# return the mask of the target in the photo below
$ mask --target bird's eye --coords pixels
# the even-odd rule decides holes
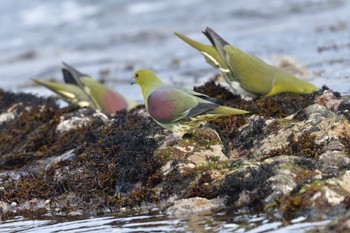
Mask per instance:
[[[138,78],[139,76],[140,75],[136,74],[135,77]]]

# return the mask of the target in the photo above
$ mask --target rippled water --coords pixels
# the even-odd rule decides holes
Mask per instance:
[[[305,222],[305,218],[301,217],[297,219],[293,220],[289,223],[284,223],[280,221],[272,221],[263,215],[226,215],[223,213],[218,213],[210,216],[195,216],[187,218],[173,218],[162,215],[147,215],[119,217],[112,216],[102,217],[96,217],[80,220],[62,222],[57,220],[31,220],[20,217],[4,222],[0,226],[1,232],[24,232],[28,233],[65,232],[238,232],[260,233],[264,232],[285,233],[298,233],[303,232],[316,226],[322,226],[330,221],[309,222]]]
[[[128,85],[134,70],[142,67],[151,68],[164,80],[190,88],[208,80],[216,71],[206,64],[200,54],[174,36],[173,32],[178,31],[202,42],[208,43],[201,32],[206,26],[212,27],[228,41],[240,48],[253,53],[270,62],[278,55],[288,55],[294,58],[310,72],[310,81],[320,87],[324,84],[340,92],[350,93],[350,1],[342,0],[276,0],[263,2],[259,0],[176,0],[155,0],[151,1],[127,0],[74,1],[70,0],[54,1],[39,0],[23,1],[0,0],[0,88],[28,91],[47,95],[52,94],[47,89],[31,86],[31,78],[61,80],[60,63],[64,61],[97,78],[102,78],[101,70],[107,70],[107,84],[127,96],[141,100],[140,88]],[[20,217],[0,224],[0,232],[57,232],[61,231],[80,232],[92,232],[121,231],[125,232],[144,231],[190,231],[196,227],[205,230],[223,232],[264,232],[268,231],[283,232],[301,232],[306,229],[325,222],[311,223],[301,219],[291,223],[284,223],[264,217],[243,215],[235,217],[219,214],[214,216],[206,216],[198,218],[182,219],[171,218],[160,215],[153,216],[113,217],[90,218],[76,221],[50,220],[31,220]]]

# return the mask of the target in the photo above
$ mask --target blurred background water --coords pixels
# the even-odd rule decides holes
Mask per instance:
[[[176,37],[172,32],[177,31],[204,43],[209,43],[201,33],[208,25],[223,36],[227,41],[272,63],[276,57],[283,55],[291,56],[309,71],[308,80],[319,87],[325,84],[337,91],[350,94],[350,0],[273,0],[269,1],[251,0],[155,0],[151,1],[131,0],[76,0],[49,1],[45,0],[17,1],[0,0],[0,88],[7,90],[32,92],[42,95],[51,95],[51,92],[41,87],[33,86],[31,79],[51,79],[62,81],[61,64],[62,60],[99,80],[104,79],[107,85],[117,90],[124,95],[141,101],[141,93],[138,86],[128,86],[134,70],[141,68],[152,68],[163,80],[190,88],[194,85],[200,85],[218,72],[206,64],[200,54]],[[122,228],[127,232],[156,230],[161,231],[190,231],[192,225],[201,226],[203,230],[225,232],[265,232],[273,230],[277,232],[302,232],[306,229],[326,222],[314,223],[304,223],[305,219],[286,224],[276,220],[272,221],[264,217],[240,215],[236,217],[220,214],[196,220],[167,218],[163,216],[149,216],[126,218],[106,217],[63,223],[59,221],[25,219],[20,217],[0,224],[0,232],[56,232],[60,231],[83,232],[89,231],[96,232],[117,231]],[[83,221],[85,228],[78,230]],[[145,225],[140,224],[139,219],[143,219]]]
[[[274,0],[263,2],[256,0],[176,0],[131,1],[125,0],[77,0],[48,1],[42,0],[20,1],[0,0],[0,88],[27,91],[48,95],[52,93],[40,87],[32,87],[31,78],[62,80],[61,64],[62,60],[97,79],[105,78],[108,85],[125,95],[141,100],[141,94],[137,86],[128,86],[134,71],[139,68],[151,68],[164,80],[190,88],[194,85],[200,85],[218,72],[204,62],[202,56],[174,35],[175,30],[205,43],[209,43],[201,32],[206,26],[210,26],[231,43],[272,63],[276,56],[287,55],[292,57],[309,71],[309,80],[320,87],[324,84],[340,92],[349,93],[350,63],[350,1],[344,0]]]

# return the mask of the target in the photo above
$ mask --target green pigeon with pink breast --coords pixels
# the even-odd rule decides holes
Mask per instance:
[[[175,34],[181,39],[200,52],[204,57],[207,63],[220,71],[233,93],[239,95],[243,98],[250,99],[261,96],[272,96],[281,93],[289,93],[302,94],[316,92],[318,89],[315,85],[300,79],[285,71],[268,64],[259,58],[240,49],[230,44],[226,41],[212,29],[208,27],[203,32],[212,45],[207,45],[191,39],[182,34],[176,32]]]
[[[166,84],[159,79],[153,71],[146,69],[142,69],[135,72],[131,84],[137,83],[141,88],[142,93],[144,100],[146,109],[155,122],[164,128],[172,131],[174,137],[179,138],[185,134],[193,131],[206,121],[212,119],[225,116],[230,116],[240,114],[245,114],[250,113],[247,111],[220,105],[219,101],[206,95],[190,90]]]
[[[123,110],[129,110],[136,106],[138,102],[124,98],[122,95],[113,90],[108,88],[102,84],[97,81],[93,79],[88,75],[82,73],[73,67],[63,62],[64,67],[62,71],[65,83],[59,83],[41,80],[33,80],[38,84],[42,85],[56,93],[66,101],[75,105],[82,107],[91,107],[107,113],[114,113]]]

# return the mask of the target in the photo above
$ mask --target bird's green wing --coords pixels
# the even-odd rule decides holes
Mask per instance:
[[[270,92],[276,80],[276,75],[277,75],[271,67],[271,66],[255,56],[242,51],[234,46],[225,45],[224,48],[226,55],[225,59],[231,70],[235,75],[239,81],[242,87],[248,91],[260,95],[265,95]]]
[[[149,95],[147,101],[148,111],[153,118],[157,121],[161,123],[170,123],[198,115],[207,111],[213,109],[218,106],[217,104],[202,100],[196,96],[181,89],[176,88],[171,86],[164,86],[166,87],[156,89]]]
[[[307,93],[311,93],[318,90],[318,88],[314,85],[298,78],[293,75],[286,72],[276,67],[272,67],[274,70],[275,75],[276,73],[276,79],[275,81],[272,90],[265,96],[271,96],[276,95],[276,94],[285,92],[299,94]]]
[[[223,103],[223,102],[217,99],[211,97],[207,95],[200,93],[197,92],[189,89],[181,88],[177,88],[189,94],[197,97],[206,101],[207,101],[217,104],[222,105]]]

